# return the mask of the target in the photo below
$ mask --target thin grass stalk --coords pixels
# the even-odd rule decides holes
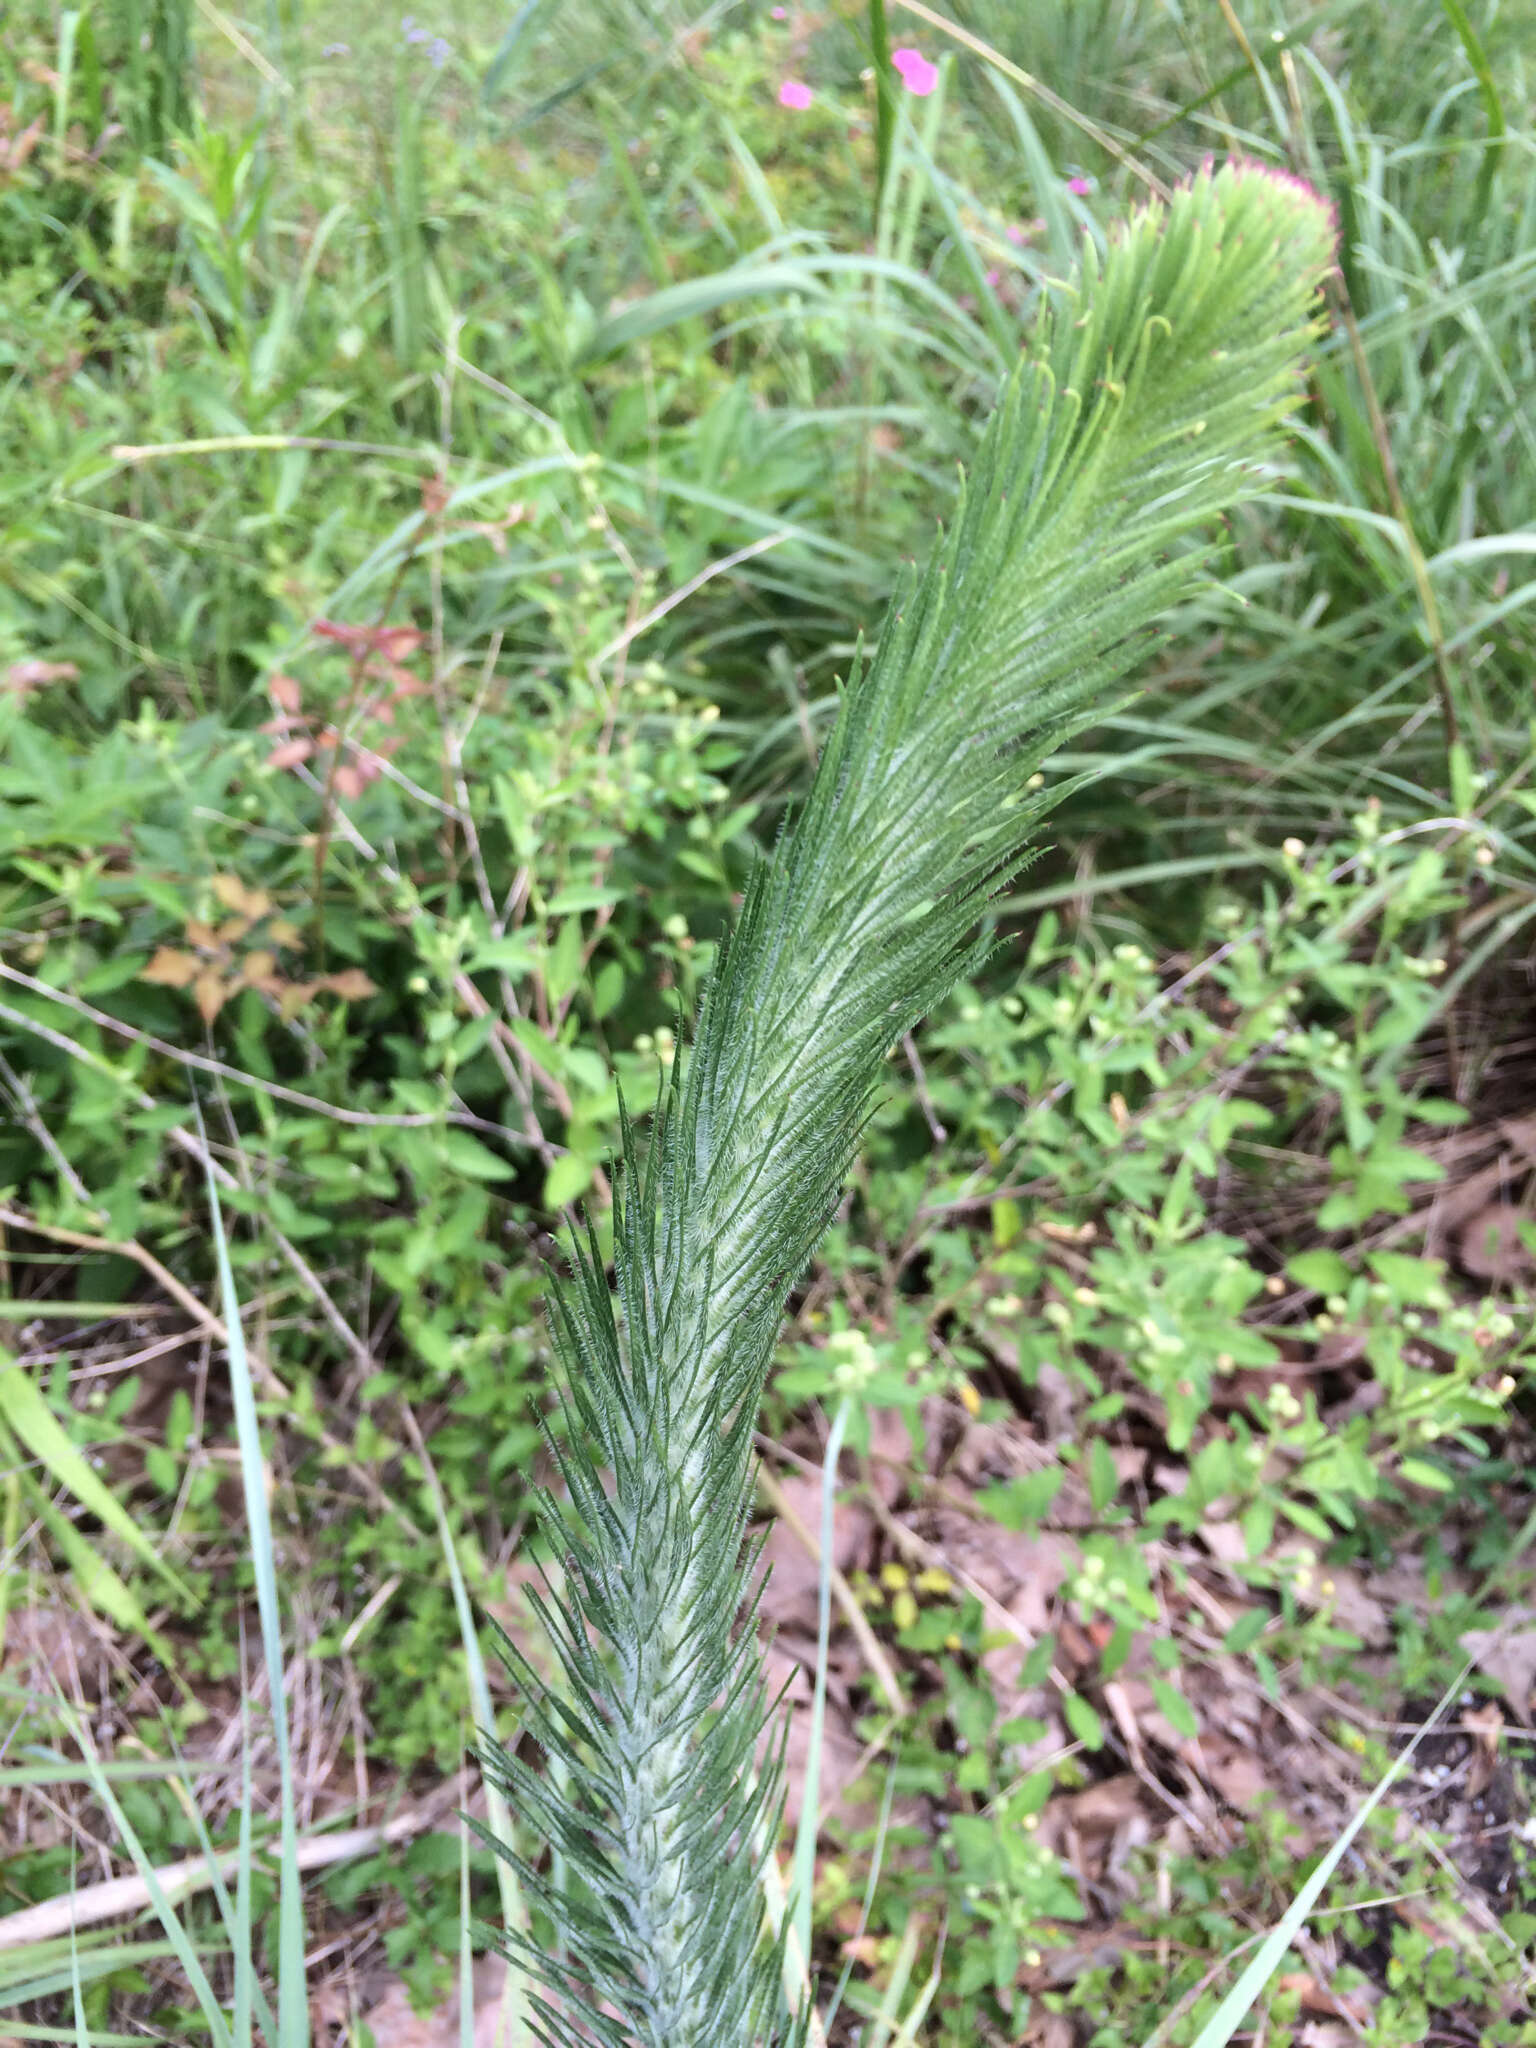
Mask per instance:
[[[887,202],[895,129],[895,108],[889,31],[884,0],[869,0],[869,40],[876,87],[876,173],[873,209],[873,225],[877,238],[880,232],[882,214]]]
[[[277,2032],[282,2048],[307,2048],[310,2040],[302,1886],[299,1864],[295,1778],[289,1737],[276,1565],[254,1388],[215,1179],[209,1169],[208,1192],[224,1320],[243,1487],[274,1738],[279,1766],[279,1855]],[[248,1855],[242,1859],[238,1927],[249,1936]],[[249,1836],[242,1831],[242,1847],[249,1849]]]
[[[1503,158],[1507,124],[1502,101],[1488,55],[1462,0],[1441,0],[1441,5],[1460,39],[1477,82],[1486,115],[1488,135],[1479,170],[1474,206],[1475,215],[1480,224],[1488,219],[1492,198],[1493,184]]]

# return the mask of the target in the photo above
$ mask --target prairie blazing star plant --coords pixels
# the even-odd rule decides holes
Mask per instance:
[[[872,657],[857,656],[804,808],[751,878],[738,922],[703,998],[691,1049],[675,1061],[645,1152],[626,1117],[614,1234],[615,1297],[591,1226],[572,1245],[573,1276],[552,1290],[566,1434],[549,1444],[569,1498],[538,1501],[542,1530],[565,1567],[563,1590],[537,1600],[564,1682],[546,1690],[510,1641],[503,1651],[527,1702],[526,1726],[556,1768],[546,1774],[490,1743],[482,1766],[552,1858],[549,1869],[517,1868],[556,1932],[553,1954],[520,1935],[508,1939],[539,1979],[538,2037],[561,2048],[760,2048],[803,2040],[809,2016],[788,2007],[782,1936],[767,1938],[761,1881],[782,1812],[781,1750],[756,1763],[768,1714],[755,1629],[752,1434],[785,1303],[832,1216],[888,1050],[977,962],[973,933],[991,898],[1023,865],[1030,832],[1067,786],[1032,789],[1034,770],[1072,734],[1128,695],[1125,678],[1158,639],[1158,618],[1196,588],[1210,558],[1210,525],[1257,484],[1300,387],[1335,235],[1330,209],[1309,189],[1249,163],[1204,169],[1170,200],[1117,227],[1054,295],[1029,354],[1008,380],[947,533],[894,597]]]

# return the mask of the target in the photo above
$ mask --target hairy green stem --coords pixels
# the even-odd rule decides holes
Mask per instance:
[[[831,1218],[888,1052],[973,960],[972,934],[992,895],[1020,866],[1030,830],[1066,789],[1029,789],[1036,766],[1118,695],[1168,606],[1195,588],[1209,550],[1195,538],[1251,488],[1298,394],[1320,278],[1332,257],[1332,217],[1308,187],[1246,164],[1211,172],[1115,232],[1106,255],[1086,245],[1078,278],[1061,289],[992,420],[949,534],[893,601],[872,660],[856,662],[804,809],[755,876],[704,999],[692,1051],[677,1060],[643,1161],[628,1121],[614,1229],[615,1302],[591,1231],[554,1303],[567,1430],[554,1452],[570,1501],[541,1500],[541,1527],[567,1564],[562,1602],[539,1599],[564,1684],[542,1694],[522,1653],[504,1649],[529,1698],[528,1729],[568,1773],[565,1798],[524,1760],[489,1747],[483,1761],[532,1833],[556,1849],[560,1890],[527,1861],[518,1867],[558,1931],[569,1966],[530,1950],[550,1993],[538,2007],[545,2042],[623,2048],[750,2048],[802,2039],[806,2016],[784,2008],[781,1947],[763,1941],[760,1850],[776,1831],[780,1772],[752,1768],[766,1719],[746,1528],[751,1502],[751,1435],[787,1296]]]

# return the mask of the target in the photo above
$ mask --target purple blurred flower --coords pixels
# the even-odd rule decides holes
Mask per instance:
[[[892,64],[914,96],[926,97],[935,90],[938,80],[938,68],[917,49],[905,47],[893,51],[891,58]]]
[[[324,46],[321,54],[325,57],[349,56],[351,52],[348,44],[344,42],[333,42]]]
[[[1067,180],[1067,191],[1076,196],[1083,196],[1091,192],[1093,188],[1091,179],[1081,176],[1076,176]]]
[[[780,104],[788,108],[802,111],[811,107],[813,96],[811,90],[804,82],[794,79],[786,79],[781,84],[778,95]]]
[[[426,46],[426,54],[434,68],[441,69],[451,54],[451,46],[444,37],[419,24],[415,15],[408,14],[401,18],[401,31],[404,42],[411,46]]]

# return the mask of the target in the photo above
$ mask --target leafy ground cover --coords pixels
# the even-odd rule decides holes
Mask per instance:
[[[856,640],[938,518],[1047,279],[1121,210],[1216,150],[1306,174],[1340,209],[1340,275],[1286,470],[1231,532],[1232,587],[1174,618],[1139,701],[1049,766],[1099,777],[1056,813],[1052,849],[997,915],[992,961],[902,1048],[837,1227],[794,1307],[762,1440],[776,1673],[789,1684],[798,1784],[811,1751],[824,1465],[839,1428],[812,1967],[834,2041],[1193,2042],[1242,1956],[1452,1680],[1463,1688],[1337,1876],[1257,2021],[1267,2043],[1532,2041],[1532,1494],[1529,943],[1532,914],[1532,286],[1536,271],[1529,6],[895,6],[885,126],[867,8],[466,7],[428,19],[278,5],[260,22],[123,0],[0,24],[0,1338],[1,2025],[17,2038],[217,2040],[183,1953],[120,1913],[70,1961],[66,1920],[20,1916],[104,1880],[272,1831],[286,1772],[309,1861],[307,2009],[317,2041],[451,2041],[462,1886],[488,1916],[505,1902],[453,1815],[485,1808],[463,1759],[484,1667],[506,1732],[488,1617],[528,1635],[526,1496],[548,1363],[541,1280],[565,1203],[605,1195],[619,1099],[646,1111],[748,870],[803,786]],[[208,1196],[222,1208],[261,1420],[284,1636],[286,1729],[274,1721]],[[215,1998],[240,1996],[220,1902],[197,1892],[183,1911]],[[245,1902],[259,1980],[284,1960],[275,1884],[258,1860]]]

